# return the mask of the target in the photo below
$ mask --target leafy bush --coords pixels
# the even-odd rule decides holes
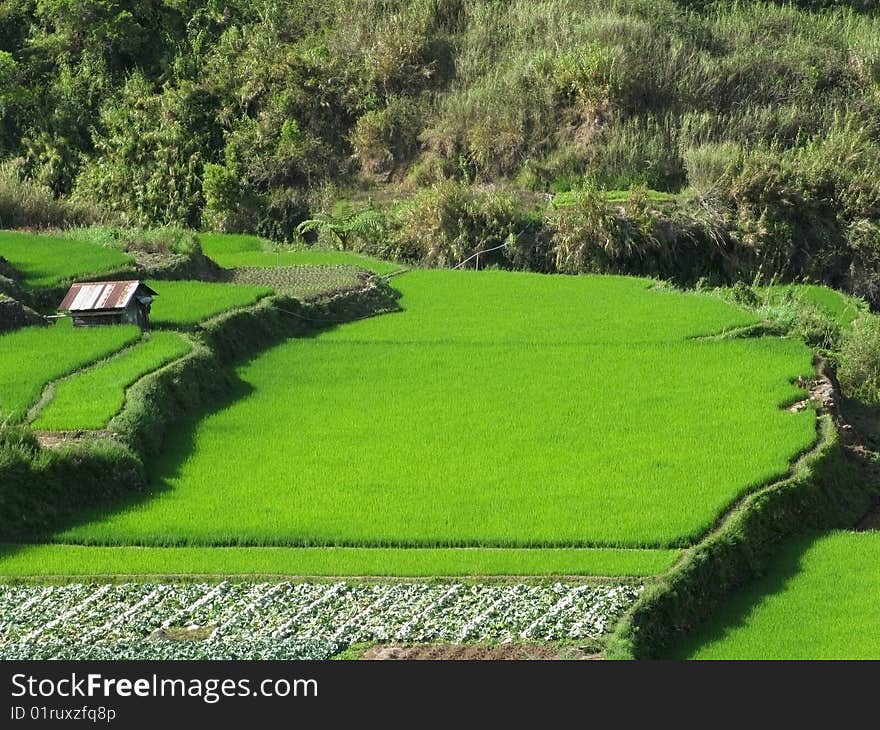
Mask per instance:
[[[848,274],[847,287],[854,294],[862,297],[876,305],[880,304],[880,281],[873,272],[880,272],[880,222],[863,219],[857,219],[848,225],[846,236],[851,258]]]
[[[802,304],[798,309],[798,313],[793,326],[793,332],[812,347],[827,351],[836,347],[841,338],[841,328],[833,316],[818,307]]]
[[[155,84],[140,71],[129,78],[116,96],[109,98],[102,107],[94,144],[98,153],[87,162],[77,180],[73,198],[84,203],[103,205],[122,218],[125,223],[137,225],[173,224],[198,228],[202,205],[200,177],[211,139],[217,133],[211,127],[204,91],[189,84],[157,91]]]
[[[615,57],[608,49],[597,43],[590,43],[583,47],[571,50],[555,59],[553,66],[553,81],[560,92],[584,106],[604,101],[614,97],[619,90],[622,81]]]
[[[873,315],[864,315],[855,321],[849,331],[844,333],[838,358],[838,379],[845,395],[871,405],[880,405],[880,317]]]
[[[190,255],[197,249],[198,243],[194,231],[174,226],[167,226],[156,228],[147,228],[111,226],[90,226],[88,227],[75,227],[65,232],[65,238],[88,242],[111,248],[116,248],[126,252],[136,252]]]
[[[614,215],[603,194],[594,187],[585,187],[577,191],[574,205],[557,215],[554,222],[553,245],[553,252],[556,270],[565,273],[600,272],[604,270],[608,255],[614,251],[618,229]]]
[[[352,145],[363,172],[370,174],[388,172],[408,161],[418,150],[418,135],[421,130],[420,123],[421,111],[414,100],[394,96],[382,109],[369,111],[358,119],[352,132]]]
[[[0,420],[0,472],[14,463],[23,463],[35,455],[38,449],[38,444],[35,436],[31,430],[21,426],[11,424],[5,420]]]
[[[344,210],[337,214],[329,213],[319,213],[314,217],[302,222],[297,228],[297,233],[303,236],[317,234],[319,241],[332,248],[368,253],[382,257],[390,253],[385,239],[389,228],[389,221],[384,212],[371,207],[361,210]]]
[[[656,190],[678,190],[685,184],[685,174],[684,163],[678,151],[678,129],[676,121],[670,117],[657,118],[653,114],[642,118],[634,117],[621,122],[612,123],[588,144],[584,156],[584,169],[587,176],[598,184],[611,189],[627,189],[632,186],[643,185]]]
[[[257,235],[270,240],[280,242],[289,242],[295,240],[297,236],[297,227],[309,217],[308,205],[303,195],[294,189],[287,189],[275,191],[267,196],[258,214],[254,229]]]
[[[511,194],[496,190],[483,190],[459,181],[444,180],[421,192],[414,201],[402,214],[395,242],[397,258],[421,260],[431,265],[448,266],[457,264],[474,253],[499,246],[529,225],[515,197]],[[503,258],[496,252],[494,256],[480,261],[483,266]]]
[[[202,224],[205,229],[223,232],[237,232],[243,228],[239,209],[242,194],[240,180],[233,171],[222,165],[206,163],[203,170],[202,189],[205,203],[202,215]]]
[[[730,291],[730,296],[734,301],[743,306],[751,308],[756,308],[759,304],[759,300],[757,295],[753,288],[740,280],[734,284]]]
[[[702,193],[706,193],[715,189],[724,174],[740,151],[738,146],[730,142],[705,144],[686,148],[683,155],[688,181],[691,187]]]

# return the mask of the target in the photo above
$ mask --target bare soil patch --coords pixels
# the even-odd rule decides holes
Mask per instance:
[[[800,377],[797,383],[799,387],[808,388],[810,398],[798,401],[787,408],[791,412],[799,412],[806,409],[809,405],[810,401],[814,401],[822,408],[828,411],[834,411],[836,406],[835,393],[835,387],[833,383],[827,375],[821,373],[816,379],[808,381]]]
[[[498,645],[439,644],[421,644],[409,646],[380,645],[368,648],[360,658],[367,660],[554,660],[593,660],[601,658],[601,654],[595,652],[594,647],[564,646],[542,643],[510,643]]]
[[[97,438],[114,438],[119,434],[104,430],[95,431],[81,430],[76,431],[39,431],[34,433],[40,445],[44,448],[56,448],[63,445],[68,445]]]

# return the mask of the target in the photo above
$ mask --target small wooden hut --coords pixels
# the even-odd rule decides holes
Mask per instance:
[[[157,293],[140,281],[127,281],[89,282],[73,284],[59,306],[59,310],[69,312],[75,327],[121,324],[136,324],[144,330],[149,329],[149,315],[152,302]]]

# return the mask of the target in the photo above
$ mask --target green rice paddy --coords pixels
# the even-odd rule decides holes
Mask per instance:
[[[781,407],[801,394],[791,380],[812,370],[810,350],[792,339],[698,339],[752,322],[752,316],[715,298],[652,289],[649,281],[618,277],[556,277],[498,272],[419,271],[394,279],[405,311],[338,327],[315,338],[287,342],[241,366],[238,371],[250,394],[220,411],[176,430],[155,469],[150,493],[101,513],[58,535],[57,542],[99,545],[211,546],[216,545],[393,547],[676,547],[694,540],[742,493],[786,473],[791,459],[815,441],[814,412],[791,413]]]
[[[47,327],[30,327],[0,336],[0,413],[15,420],[23,418],[29,408],[37,402],[46,384],[106,357],[137,340],[141,331],[134,325],[74,329],[68,319]]]
[[[183,327],[192,326],[232,309],[246,307],[271,294],[272,290],[268,287],[239,284],[209,283],[198,281],[162,281],[149,284],[158,294],[152,305],[150,320],[152,324],[158,327]]]
[[[324,547],[312,548],[265,547],[203,547],[163,548],[128,546],[101,547],[51,544],[45,545],[0,547],[0,575],[7,578],[64,575],[87,576],[205,575],[224,576],[262,575],[336,576],[341,575],[417,577],[444,576],[544,575],[641,576],[659,573],[669,568],[679,555],[675,550],[554,549],[440,548],[417,549]]]
[[[880,659],[880,644],[876,639],[880,631],[880,561],[880,532],[837,532],[824,535],[807,536],[790,541],[774,561],[765,577],[741,590],[720,608],[705,625],[693,632],[673,653],[676,658],[717,659]]]
[[[145,341],[136,344],[107,361],[80,372],[56,384],[51,400],[42,409],[32,426],[41,430],[103,429],[113,416],[120,411],[124,403],[126,388],[141,377],[186,354],[191,348],[189,342],[176,332],[155,332],[146,336]]]
[[[607,191],[602,191],[602,196],[608,204],[613,204],[624,203],[628,201],[632,194],[630,190],[609,190]],[[572,205],[577,201],[578,191],[564,191],[554,195],[552,200],[554,207],[567,207]],[[675,201],[676,195],[671,193],[653,190],[647,190],[646,195],[647,199],[655,203],[671,203]]]
[[[49,287],[84,276],[111,272],[123,269],[133,264],[133,260],[127,255],[118,250],[82,241],[53,236],[6,231],[0,231],[0,254],[21,274],[24,285],[31,288]]]
[[[293,249],[281,247],[276,251],[271,250],[271,244],[255,236],[238,234],[198,234],[205,254],[225,268],[250,267],[283,267],[309,265],[350,265],[382,275],[401,269],[401,265],[350,252],[312,248]]]

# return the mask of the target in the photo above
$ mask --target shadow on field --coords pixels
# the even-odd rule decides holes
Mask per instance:
[[[841,433],[841,441],[848,454],[860,467],[862,478],[866,483],[873,486],[874,497],[871,508],[858,524],[855,529],[864,530],[880,530],[880,407],[867,405],[854,400],[844,399],[841,407],[847,422],[852,427]]]
[[[665,653],[663,659],[689,659],[703,646],[724,639],[732,632],[747,625],[751,613],[764,599],[784,590],[790,580],[800,572],[804,554],[822,533],[818,532],[810,532],[790,539],[783,544],[769,566],[768,572],[761,578],[748,584],[739,590],[705,622],[695,627]]]
[[[110,498],[99,505],[75,513],[61,523],[55,525],[54,534],[88,523],[99,522],[115,514],[127,511],[163,494],[171,489],[170,480],[177,476],[182,465],[194,450],[196,429],[204,418],[227,407],[248,396],[254,391],[253,387],[236,376],[233,385],[227,393],[199,410],[176,422],[165,435],[162,452],[147,462],[147,486],[144,490],[133,491],[115,498]],[[53,532],[33,537],[32,542],[53,542],[53,536]],[[0,557],[12,554],[15,549],[3,550]]]

